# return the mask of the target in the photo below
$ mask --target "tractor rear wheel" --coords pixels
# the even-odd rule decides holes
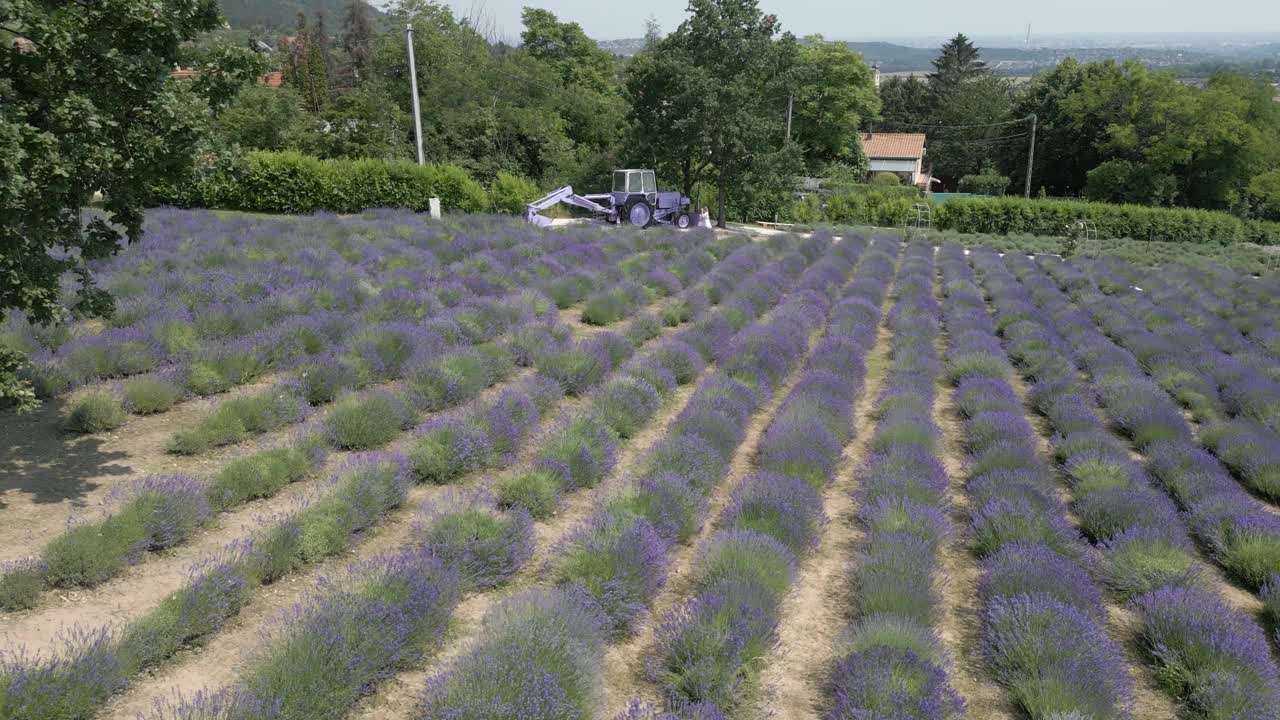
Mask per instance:
[[[626,216],[631,224],[641,228],[646,227],[652,222],[653,216],[653,211],[649,204],[641,199],[631,204],[626,208]]]

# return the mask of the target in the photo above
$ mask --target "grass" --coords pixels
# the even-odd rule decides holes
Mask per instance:
[[[106,391],[98,391],[83,396],[74,401],[67,411],[64,427],[69,432],[84,434],[89,434],[117,429],[125,423],[127,415],[120,398],[113,393]]]
[[[183,455],[195,455],[216,447],[241,442],[251,437],[298,422],[305,416],[307,409],[305,401],[290,388],[281,386],[247,396],[224,401],[198,422],[195,428],[175,433],[168,446],[169,453]]]
[[[307,447],[287,447],[263,450],[247,457],[230,462],[213,478],[206,491],[212,505],[219,510],[226,510],[254,499],[272,497],[287,485],[303,478],[314,468],[316,457]]]
[[[357,395],[349,395],[337,401],[324,418],[323,425],[332,445],[337,448],[351,450],[365,450],[380,447],[388,443],[412,423],[412,413],[407,403],[396,395],[386,391]]]
[[[154,414],[168,410],[182,397],[183,390],[172,382],[155,378],[140,377],[125,381],[122,389],[125,407],[132,413],[142,415]]]
[[[562,490],[559,474],[551,469],[539,468],[524,473],[503,478],[498,481],[495,488],[499,503],[504,507],[515,507],[524,508],[536,519],[544,519],[551,516],[558,505]]]
[[[18,561],[0,566],[0,610],[9,611],[28,609],[36,606],[39,597],[45,588],[45,565],[40,561]]]

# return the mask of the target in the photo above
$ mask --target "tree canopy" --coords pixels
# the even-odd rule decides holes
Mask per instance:
[[[59,281],[68,272],[77,278],[73,309],[89,315],[110,312],[110,297],[94,285],[86,262],[115,253],[122,239],[139,237],[152,182],[181,175],[190,169],[193,150],[201,140],[208,102],[194,91],[225,92],[228,84],[208,82],[198,88],[173,81],[169,73],[179,60],[180,44],[220,25],[215,0],[98,0],[93,3],[66,3],[37,0],[0,0],[0,147],[0,317],[14,309],[24,311],[33,322],[59,321],[64,313]],[[13,377],[21,359],[7,353],[0,361],[0,404],[27,403],[32,397]],[[82,222],[82,211],[96,191],[103,192],[105,214]],[[219,104],[223,97],[206,99]]]

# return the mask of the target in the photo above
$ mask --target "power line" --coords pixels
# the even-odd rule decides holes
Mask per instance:
[[[1030,135],[1030,132],[1025,132],[991,138],[981,138],[969,140],[956,140],[936,139],[935,142],[954,145],[967,144],[978,144],[1000,142],[1007,140],[1022,138]]]
[[[952,125],[917,123],[909,123],[897,121],[888,121],[888,124],[930,129],[966,129],[990,127],[995,127],[1016,124],[1025,123],[1031,120],[1031,116],[1028,117],[1004,121],[989,123]]]

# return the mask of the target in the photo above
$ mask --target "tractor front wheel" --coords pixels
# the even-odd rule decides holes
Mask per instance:
[[[675,221],[676,226],[681,229],[687,229],[693,225],[693,219],[691,214],[686,211],[682,211],[677,214]]]
[[[628,207],[626,211],[626,216],[631,224],[641,228],[646,227],[652,222],[653,216],[653,211],[647,202],[641,200],[635,202]]]

